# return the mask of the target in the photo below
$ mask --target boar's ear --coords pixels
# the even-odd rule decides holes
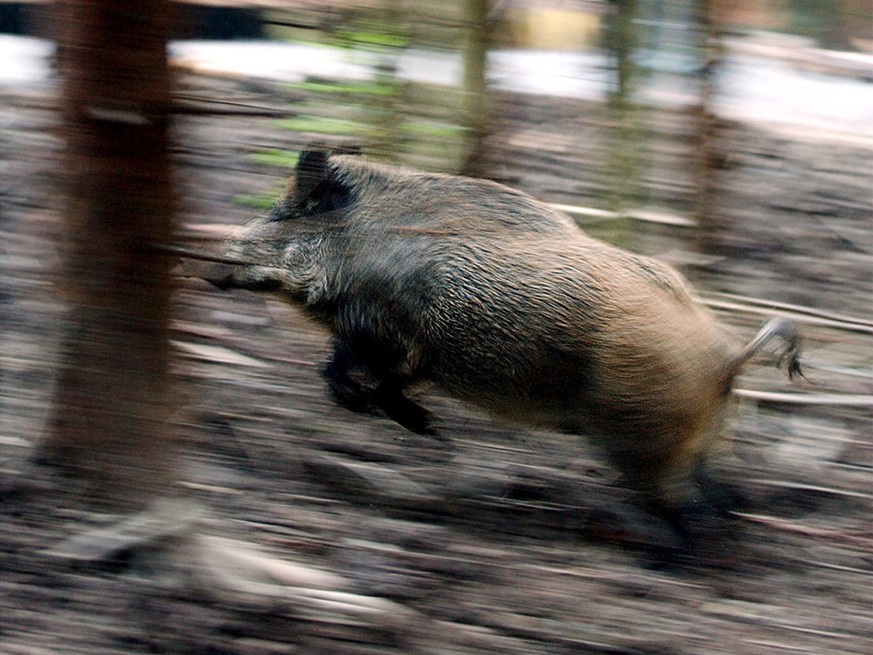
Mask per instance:
[[[293,204],[299,214],[306,215],[317,214],[337,210],[349,205],[353,200],[353,194],[351,188],[337,177],[334,169],[329,163],[330,153],[326,150],[307,150],[301,153],[296,170],[296,179]]]
[[[302,206],[320,183],[324,181],[329,173],[327,162],[329,153],[325,150],[308,150],[301,152],[296,169],[296,185],[294,201],[296,205]]]

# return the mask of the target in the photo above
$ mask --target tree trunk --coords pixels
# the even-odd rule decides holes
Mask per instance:
[[[700,52],[699,97],[696,109],[696,153],[695,181],[696,193],[695,214],[698,250],[705,253],[716,251],[717,227],[715,198],[718,186],[718,170],[722,166],[724,158],[719,142],[718,120],[715,114],[714,105],[717,89],[717,75],[722,59],[718,9],[714,0],[699,0],[696,4],[696,24],[698,36],[698,48]]]
[[[638,8],[636,0],[610,0],[610,7],[604,26],[603,45],[612,58],[615,66],[614,86],[608,95],[605,109],[609,127],[605,152],[609,174],[608,208],[622,216],[621,220],[613,222],[612,238],[616,244],[628,249],[633,249],[633,227],[626,215],[632,206],[640,202],[643,153],[645,146],[641,129],[642,109],[635,102],[634,93],[639,82],[640,70],[633,59],[638,45],[638,31],[636,21]]]
[[[167,336],[171,288],[170,259],[151,246],[169,243],[173,226],[173,201],[168,156],[169,73],[165,49],[170,18],[169,2],[158,0],[125,3],[114,0],[64,0],[59,3],[64,132],[67,139],[64,167],[69,184],[64,222],[61,285],[69,309],[63,328],[57,385],[47,435],[41,450],[41,458],[89,481],[94,499],[114,507],[133,509],[146,505],[172,478],[173,457],[167,417],[170,410],[168,376],[170,354]]]
[[[483,142],[489,118],[487,90],[487,55],[490,44],[492,24],[489,18],[490,4],[489,0],[465,0],[465,8],[468,22],[466,42],[464,52],[463,101],[463,125],[466,131],[463,157],[462,172],[468,175],[487,176],[481,168]]]
[[[609,33],[608,39],[610,48],[614,54],[616,64],[616,89],[611,97],[614,102],[622,105],[626,105],[633,90],[636,74],[633,56],[637,43],[635,20],[637,12],[637,0],[613,0],[613,13],[610,18]]]

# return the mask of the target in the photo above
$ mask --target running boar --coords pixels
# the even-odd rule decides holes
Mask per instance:
[[[267,215],[257,218],[227,244],[224,256],[243,264],[218,266],[205,277],[219,287],[272,291],[302,307],[333,334],[336,349],[324,374],[338,402],[362,412],[375,406],[412,432],[430,433],[430,414],[404,394],[407,388],[424,379],[506,421],[587,436],[603,447],[631,483],[657,508],[680,508],[696,501],[695,471],[704,459],[725,410],[733,380],[743,364],[772,337],[782,337],[790,375],[798,372],[799,340],[792,322],[771,320],[747,346],[742,344],[693,296],[683,278],[670,267],[586,236],[570,218],[522,193],[488,181],[414,171],[374,164],[360,156],[304,151],[288,189]],[[367,372],[373,387],[358,383],[354,370]]]

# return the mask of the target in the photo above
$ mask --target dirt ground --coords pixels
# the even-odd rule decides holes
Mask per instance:
[[[330,347],[327,337],[293,308],[251,293],[222,294],[190,280],[178,289],[174,338],[178,351],[180,493],[200,506],[199,534],[254,543],[263,553],[334,574],[329,591],[270,596],[257,587],[231,592],[193,565],[169,570],[159,558],[132,558],[122,550],[103,561],[72,562],[52,549],[71,535],[111,522],[29,460],[47,411],[61,310],[52,280],[57,248],[58,134],[51,96],[7,89],[0,107],[0,567],[0,654],[63,653],[328,654],[427,653],[682,655],[724,653],[751,655],[869,655],[873,650],[873,427],[870,406],[856,406],[873,393],[873,240],[870,148],[824,134],[799,137],[747,125],[724,124],[725,163],[718,175],[718,210],[712,218],[718,248],[700,255],[691,229],[644,223],[622,236],[632,248],[678,263],[727,321],[746,334],[775,310],[719,292],[819,309],[793,311],[804,326],[807,379],[794,386],[765,362],[751,366],[738,383],[740,389],[807,394],[803,403],[744,398],[737,401],[717,470],[744,497],[737,514],[704,550],[675,566],[661,567],[644,546],[650,521],[628,509],[628,494],[600,456],[576,440],[501,426],[429,389],[421,400],[439,416],[449,443],[409,434],[385,418],[354,415],[331,403],[318,371]],[[548,201],[599,206],[605,190],[603,131],[592,106],[546,98],[506,97],[486,151],[492,176]],[[281,130],[265,117],[187,113],[177,119],[177,158],[185,225],[241,224],[252,214],[233,197],[270,191],[281,185],[281,171],[253,163],[246,155],[262,147],[298,148],[312,137]],[[657,115],[644,156],[649,205],[685,215],[693,205],[691,178],[694,165],[681,117]],[[189,98],[217,95],[287,111],[282,89],[241,81],[192,78],[185,83]]]

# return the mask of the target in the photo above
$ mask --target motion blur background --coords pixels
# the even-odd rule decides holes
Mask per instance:
[[[167,94],[169,174],[154,177],[172,208],[135,192],[161,163],[90,162],[90,142],[75,131],[70,107],[91,102],[63,79],[70,69],[85,81],[79,41],[70,53],[71,8],[102,2],[0,3],[0,653],[361,653],[866,654],[873,650],[873,311],[873,8],[868,0],[715,0],[356,2],[173,2],[167,37],[168,70],[134,62],[148,40],[140,34],[92,50],[117,62],[114,87]],[[153,270],[171,262],[144,252],[127,265],[158,285],[129,292],[125,307],[134,317],[91,332],[75,330],[90,289],[115,286],[114,269],[71,265],[70,241],[95,241],[130,228],[185,248],[208,245],[265,208],[281,193],[302,147],[312,143],[361,144],[373,159],[494,179],[564,207],[588,233],[678,266],[709,305],[744,336],[773,313],[795,317],[804,331],[806,380],[792,386],[772,366],[751,366],[738,382],[739,405],[727,427],[721,472],[746,499],[721,547],[700,554],[683,570],[655,570],[635,542],[649,540],[647,520],[625,515],[627,494],[597,453],[567,438],[502,427],[430,389],[425,402],[443,419],[452,447],[411,435],[383,418],[354,416],[331,404],[318,373],[330,344],[296,309],[250,293],[227,295]],[[93,440],[86,428],[58,429],[97,407],[118,437]],[[77,466],[46,467],[45,442],[80,442]],[[92,103],[112,120],[138,117],[119,97]],[[125,350],[147,331],[154,339],[154,367]],[[68,377],[70,344],[82,335],[81,378]],[[103,197],[109,205],[92,224],[70,218]],[[77,165],[105,176],[89,187]],[[60,412],[78,383],[85,398]],[[150,211],[176,226],[161,233]],[[143,306],[155,312],[153,323],[135,317]],[[167,294],[167,305],[153,303],[152,288]],[[133,401],[158,389],[160,398]]]

